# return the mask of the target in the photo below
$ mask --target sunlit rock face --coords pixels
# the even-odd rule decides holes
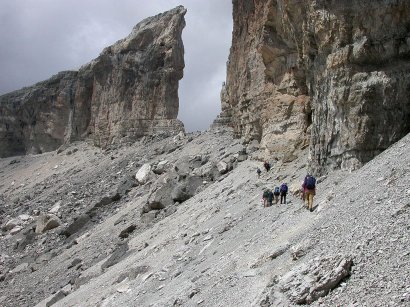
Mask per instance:
[[[61,72],[47,80],[0,97],[0,157],[29,153],[39,153],[56,149],[63,144],[71,141],[89,139],[97,146],[105,147],[109,145],[134,140],[142,136],[160,133],[175,133],[183,130],[183,125],[177,118],[179,106],[178,89],[179,80],[183,78],[184,60],[184,49],[181,36],[185,23],[184,17],[186,10],[181,6],[145,20],[136,25],[129,36],[104,49],[99,57],[75,71]]]
[[[228,118],[236,134],[246,140],[259,139],[268,156],[292,160],[292,156],[297,155],[300,148],[310,145],[310,167],[318,173],[336,168],[353,169],[359,167],[410,131],[410,31],[410,3],[406,1],[386,1],[382,0],[350,1],[293,0],[255,1],[233,0],[234,28],[226,84],[223,90],[221,117]]]

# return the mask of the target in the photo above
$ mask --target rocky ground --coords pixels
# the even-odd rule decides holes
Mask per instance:
[[[291,163],[273,162],[273,169],[257,178],[256,167],[261,165],[256,143],[246,146],[233,139],[231,132],[217,129],[208,132],[168,137],[145,138],[131,146],[118,147],[102,151],[83,142],[58,151],[38,155],[0,159],[0,222],[2,226],[0,241],[0,306],[167,306],[284,306],[310,304],[317,306],[407,306],[410,302],[409,246],[410,178],[410,136],[406,137],[359,170],[353,173],[335,172],[319,180],[314,213],[305,210],[297,192],[306,170],[307,151]],[[287,204],[263,208],[261,202],[262,189],[287,182],[291,190]]]

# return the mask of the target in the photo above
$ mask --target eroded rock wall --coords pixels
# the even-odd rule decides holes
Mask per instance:
[[[229,58],[225,98],[222,103],[222,114],[229,114],[232,125],[237,135],[249,139],[260,139],[262,147],[266,148],[270,156],[288,157],[296,153],[293,149],[310,145],[311,168],[318,173],[334,168],[355,169],[369,160],[410,131],[410,31],[410,2],[403,0],[396,1],[378,0],[357,1],[287,0],[256,1],[233,0],[234,20],[233,41]]]
[[[62,72],[48,80],[27,88],[4,95],[0,97],[0,157],[29,153],[38,153],[53,150],[67,142],[89,138],[98,146],[105,147],[110,144],[133,140],[141,136],[158,133],[174,133],[183,130],[183,125],[177,118],[179,105],[178,92],[178,82],[183,77],[184,59],[184,50],[181,36],[185,23],[184,17],[186,10],[181,6],[172,10],[144,20],[135,26],[131,34],[126,38],[103,50],[99,57],[82,67],[77,71]]]

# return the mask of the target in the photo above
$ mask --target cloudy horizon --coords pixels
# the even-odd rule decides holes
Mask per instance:
[[[65,1],[43,0],[15,0],[0,2],[0,39],[2,43],[0,50],[0,95],[46,80],[60,71],[69,70],[76,70],[98,56],[104,48],[127,36],[135,25],[142,20],[181,5],[187,8],[186,25],[182,35],[185,51],[185,62],[184,77],[179,84],[179,94],[180,108],[178,118],[184,122],[187,131],[206,130],[220,111],[220,92],[222,83],[226,77],[226,62],[228,58],[232,32],[232,0],[210,0],[206,1],[184,0],[161,0],[155,1],[131,0],[115,1],[109,0]]]

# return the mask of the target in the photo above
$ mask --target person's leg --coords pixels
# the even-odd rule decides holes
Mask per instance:
[[[307,209],[309,209],[309,193],[310,192],[306,191],[305,192],[304,207]]]
[[[286,204],[286,197],[287,193],[285,193],[284,196],[284,204]]]
[[[313,193],[309,192],[308,193],[308,207],[311,211],[313,208]]]

